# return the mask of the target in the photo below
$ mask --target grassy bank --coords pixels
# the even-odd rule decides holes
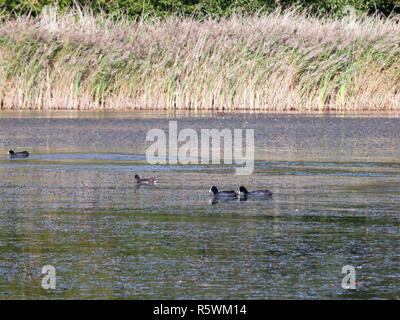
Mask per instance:
[[[338,19],[318,19],[291,11],[284,13],[275,12],[261,17],[252,16],[242,17],[234,16],[225,19],[200,22],[189,18],[147,19],[135,22],[122,18],[116,20],[100,14],[83,13],[78,10],[67,14],[50,11],[35,18],[22,17],[5,20],[0,25],[0,101],[2,109],[148,109],[166,108],[188,109],[310,110],[400,110],[400,25],[395,18],[359,17],[346,17]]]
[[[13,15],[20,15],[28,13],[32,16],[40,15],[43,9],[49,5],[57,6],[57,9],[61,12],[68,12],[71,8],[78,7],[85,7],[96,13],[102,12],[113,15],[119,15],[123,14],[131,18],[136,18],[144,15],[149,16],[164,17],[178,14],[186,16],[191,16],[200,19],[207,17],[228,17],[233,14],[254,13],[254,12],[265,13],[271,12],[279,8],[285,10],[291,8],[295,5],[302,9],[316,15],[324,15],[341,16],[348,11],[349,6],[358,13],[373,14],[381,14],[385,16],[396,14],[400,14],[400,3],[396,0],[113,0],[109,1],[101,0],[59,0],[55,1],[51,0],[0,0],[0,12]]]

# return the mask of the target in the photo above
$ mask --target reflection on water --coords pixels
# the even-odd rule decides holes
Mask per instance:
[[[78,114],[50,117],[37,115],[32,119],[10,113],[0,118],[0,154],[0,299],[17,298],[209,298],[399,298],[400,257],[398,253],[400,210],[400,119],[395,117],[347,117],[308,115],[249,114],[214,116],[208,114],[192,115],[170,115],[172,119],[178,119],[179,128],[254,128],[257,159],[253,176],[235,176],[233,165],[150,165],[144,160],[146,131],[153,128],[168,129],[168,115],[124,114],[119,118],[117,113],[96,115]],[[208,191],[213,184],[222,190],[230,190],[244,184],[249,190],[268,189],[275,193],[269,201],[255,199],[213,202]],[[54,265],[57,275],[57,289],[49,293],[41,288],[41,268],[48,264]],[[357,290],[345,290],[341,288],[343,265],[353,265],[356,269]],[[6,155],[10,148],[31,151],[32,157],[22,160],[9,160]],[[136,185],[135,174],[146,177],[158,176],[159,185]]]

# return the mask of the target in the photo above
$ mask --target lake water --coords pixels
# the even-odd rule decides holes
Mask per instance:
[[[0,299],[96,299],[329,299],[400,298],[400,117],[395,114],[374,115],[282,114],[243,114],[116,112],[54,112],[0,112]],[[159,128],[168,132],[169,120],[177,120],[178,129],[255,129],[255,167],[252,176],[234,175],[234,165],[150,165],[145,159],[146,135],[149,129]],[[271,199],[211,203],[208,191],[213,184],[224,190],[244,185],[250,190],[267,188],[275,193]],[[47,264],[56,268],[56,290],[42,289],[42,268]],[[346,265],[354,266],[356,274],[356,289],[342,289],[342,267]],[[158,186],[136,187],[135,174],[159,177]],[[28,159],[11,160],[6,156],[9,149],[27,150],[32,154]]]

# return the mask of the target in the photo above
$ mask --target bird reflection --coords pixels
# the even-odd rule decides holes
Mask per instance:
[[[134,190],[137,191],[140,189],[154,189],[158,187],[157,185],[153,184],[137,184],[134,186]]]
[[[210,205],[215,205],[220,202],[242,202],[247,201],[247,197],[237,198],[224,198],[212,197],[209,201]]]

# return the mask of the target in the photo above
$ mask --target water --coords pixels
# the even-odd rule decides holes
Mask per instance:
[[[329,299],[400,298],[400,256],[398,246],[400,238],[400,118],[396,115],[374,115],[227,114],[191,113],[172,114],[115,112],[75,113],[13,113],[1,112],[0,117],[0,242],[0,299],[104,298],[117,299]],[[178,120],[178,129],[251,128],[255,130],[256,157],[254,175],[238,176],[234,174],[234,165],[149,165],[145,160],[146,131],[159,127],[167,132],[169,120]],[[209,189],[211,185],[230,190],[244,184],[249,190],[267,188],[274,192],[273,199],[210,203]],[[42,267],[49,264],[56,268],[56,290],[45,291],[42,287]],[[345,265],[355,266],[357,290],[344,290],[341,285],[344,275],[340,272]],[[158,186],[144,186],[137,189],[134,177],[137,173],[146,177],[157,176],[160,181]],[[29,159],[11,160],[6,157],[8,149],[27,150],[32,154]]]

